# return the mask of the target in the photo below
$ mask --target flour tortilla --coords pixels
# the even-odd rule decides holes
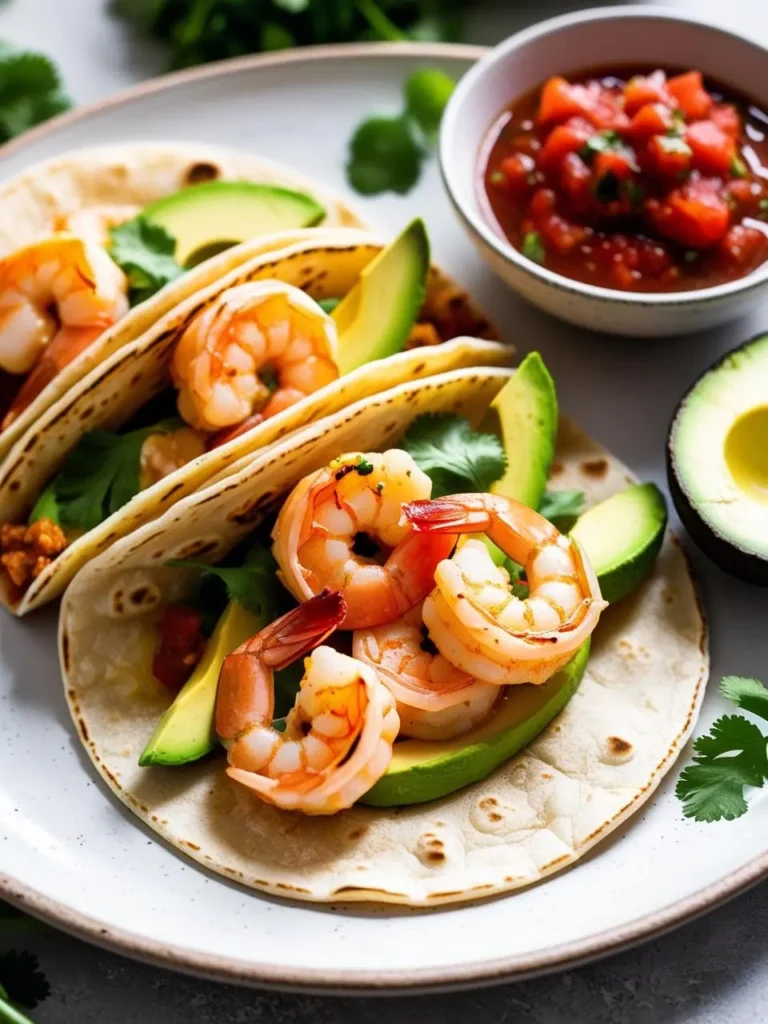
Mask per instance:
[[[564,712],[526,749],[483,781],[439,801],[398,810],[357,807],[330,818],[311,818],[269,807],[224,774],[224,753],[182,768],[138,768],[138,758],[169,698],[152,678],[150,664],[157,637],[155,625],[165,604],[185,599],[194,580],[187,570],[164,565],[171,557],[217,560],[248,534],[298,479],[344,451],[383,449],[396,442],[412,419],[426,412],[459,412],[475,423],[510,374],[500,369],[457,370],[424,382],[409,382],[324,420],[253,461],[237,475],[186,499],[160,519],[120,542],[79,575],[65,597],[61,613],[60,650],[67,695],[76,728],[95,765],[115,794],[144,822],[178,850],[229,879],[272,894],[316,901],[380,901],[420,907],[487,896],[531,884],[572,864],[635,812],[651,795],[680,752],[695,723],[709,669],[705,625],[687,563],[677,540],[668,535],[652,576],[639,591],[605,612],[595,633],[586,677]],[[634,482],[626,468],[566,420],[561,428],[551,485],[584,490],[591,506]]]
[[[126,423],[149,399],[169,384],[168,368],[176,341],[190,320],[223,290],[246,281],[278,280],[300,287],[315,298],[343,295],[353,287],[363,269],[387,243],[357,229],[331,229],[280,250],[261,255],[239,266],[173,308],[138,339],[120,349],[71,389],[67,396],[44,413],[16,445],[0,468],[0,522],[24,522],[39,495],[65,458],[85,433],[98,428],[114,430]],[[35,580],[20,599],[4,572],[0,577],[0,599],[20,616],[59,596],[81,566],[115,542],[213,479],[227,474],[238,460],[247,459],[287,434],[363,398],[403,382],[471,365],[508,365],[514,356],[512,347],[467,336],[448,343],[410,350],[363,366],[224,445],[205,454],[136,496],[130,503],[70,545]],[[439,317],[447,312],[473,335],[487,335],[492,331],[484,315],[452,280],[436,267],[430,269],[422,314]]]
[[[365,227],[364,221],[337,194],[289,169],[250,154],[197,143],[133,143],[75,151],[37,165],[0,187],[0,258],[21,247],[52,235],[60,217],[101,204],[127,204],[143,206],[201,180],[238,180],[277,185],[311,194],[326,208],[327,216],[319,227]],[[201,264],[131,311],[59,374],[14,423],[0,434],[0,462],[36,419],[109,355],[135,339],[175,305],[246,260],[307,235],[307,230],[286,235],[270,235],[239,245]]]

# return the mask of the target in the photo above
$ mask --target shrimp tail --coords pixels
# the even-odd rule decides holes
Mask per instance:
[[[264,663],[274,670],[284,669],[322,643],[335,631],[347,614],[347,605],[340,591],[332,591],[326,588],[323,592],[283,615],[254,638],[246,642],[237,650],[250,653],[249,645],[256,639]]]
[[[483,532],[490,528],[492,523],[492,513],[481,507],[468,508],[463,501],[448,498],[421,500],[403,504],[403,514],[416,533],[472,533]]]

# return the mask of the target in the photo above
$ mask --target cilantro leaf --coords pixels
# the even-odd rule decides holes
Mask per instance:
[[[50,985],[40,969],[37,955],[24,951],[20,952],[12,949],[0,955],[0,983],[9,1000],[33,1010],[37,1005],[50,995]]]
[[[68,109],[73,104],[63,91],[59,74],[54,64],[43,54],[18,51],[7,43],[0,42],[0,144],[5,142],[22,132]]]
[[[140,490],[140,461],[142,446],[150,435],[172,431],[182,424],[180,420],[167,420],[155,425],[130,432],[123,435],[97,429],[86,434],[68,455],[58,473],[43,492],[32,510],[30,522],[45,516],[65,527],[87,530],[94,528],[130,501]]]
[[[768,757],[766,753],[766,739],[756,725],[741,716],[723,716],[714,723],[709,735],[699,737],[694,743],[694,763],[682,772],[676,788],[676,794],[683,803],[683,814],[698,821],[732,820],[744,814],[748,808],[744,793],[744,786],[761,787],[768,774]]]
[[[276,595],[279,590],[277,578],[277,565],[269,549],[259,544],[255,544],[249,549],[241,566],[235,567],[222,567],[191,560],[169,560],[166,565],[198,569],[203,578],[214,578],[223,583],[228,601],[236,601],[255,615],[263,615],[266,608],[276,607],[277,602]],[[271,618],[278,618],[277,613]]]
[[[453,79],[439,69],[422,68],[409,75],[404,84],[404,93],[407,115],[416,121],[426,138],[432,141],[436,138],[444,110],[455,86]]]
[[[524,256],[532,261],[543,265],[546,260],[546,255],[540,234],[535,231],[529,231],[524,235],[521,247],[521,251]]]
[[[560,521],[575,519],[582,512],[585,502],[584,492],[575,490],[547,490],[542,499],[539,511],[542,516],[558,525]]]
[[[457,415],[446,413],[442,414],[430,414],[420,417],[411,424],[402,441],[402,446],[432,481],[432,497],[464,492],[486,492],[505,472],[507,460],[503,445],[496,435],[475,432],[467,420]]]
[[[768,720],[768,688],[757,679],[734,676],[725,676],[721,682],[720,691],[724,697],[737,706],[762,718]]]
[[[393,117],[375,116],[362,122],[351,138],[347,174],[350,183],[361,195],[373,195],[388,191],[405,194],[417,183],[420,174],[423,152],[415,136],[410,119],[404,116]]]
[[[162,226],[150,223],[140,215],[135,218],[110,229],[110,255],[127,276],[129,288],[129,299],[132,306],[146,300],[167,284],[175,280],[183,274],[184,270],[175,260],[176,241]]]

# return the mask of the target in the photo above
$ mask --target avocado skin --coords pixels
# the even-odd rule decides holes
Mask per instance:
[[[530,743],[562,710],[576,691],[582,679],[588,663],[590,642],[588,638],[558,675],[566,674],[564,685],[542,708],[514,727],[505,729],[502,722],[499,733],[473,743],[471,732],[460,739],[466,745],[442,759],[438,754],[433,759],[412,765],[402,772],[394,771],[384,775],[358,803],[377,807],[400,806],[423,803],[446,796],[484,778]],[[474,732],[487,731],[487,726],[480,725]]]
[[[679,421],[686,411],[692,394],[701,380],[710,374],[716,373],[732,356],[767,338],[764,331],[731,350],[704,370],[696,379],[680,401],[673,414],[668,433],[666,452],[666,469],[668,486],[675,509],[685,529],[698,548],[724,572],[749,584],[764,587],[768,586],[768,559],[720,532],[704,519],[682,483],[678,473],[676,447],[676,434]]]

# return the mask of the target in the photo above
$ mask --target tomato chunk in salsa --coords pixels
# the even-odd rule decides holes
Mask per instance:
[[[639,291],[674,291],[707,287],[743,277],[768,258],[768,115],[746,99],[704,81],[701,72],[632,71],[620,70],[550,78],[543,86],[510,106],[494,125],[483,151],[482,190],[497,228],[523,255],[565,276],[598,286]]]

